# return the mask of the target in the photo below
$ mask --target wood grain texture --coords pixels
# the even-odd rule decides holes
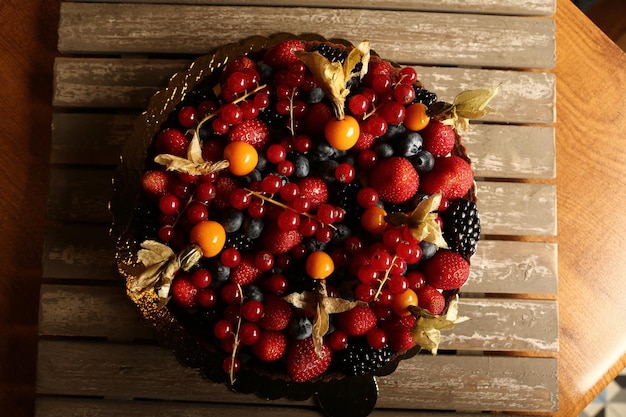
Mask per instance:
[[[577,9],[570,2],[561,1],[557,15],[557,42],[563,52],[558,54],[556,74],[559,81],[557,85],[557,187],[559,207],[559,297],[566,306],[561,312],[561,357],[567,359],[559,365],[561,409],[558,416],[577,416],[583,409],[626,365],[626,322],[605,319],[624,309],[626,297],[626,212],[623,207],[626,200],[626,141],[619,139],[626,136],[626,116],[623,110],[626,106],[626,55],[602,33]],[[594,302],[593,313],[596,318],[592,320],[580,320],[582,312],[588,311],[591,298]],[[585,85],[585,99],[581,101],[580,85]],[[574,70],[581,61],[588,64]],[[583,300],[575,294],[588,294]]]
[[[384,10],[301,8],[281,8],[279,13],[272,7],[197,6],[128,4],[64,3],[61,8],[61,22],[59,32],[59,50],[65,53],[185,53],[198,54],[205,53],[218,46],[255,35],[269,35],[278,31],[297,33],[319,33],[328,38],[342,38],[357,43],[365,39],[371,40],[373,48],[388,59],[407,64],[468,65],[490,67],[537,68],[552,68],[554,64],[554,21],[550,19],[532,19],[508,16],[460,15]],[[385,28],[396,28],[393,34]],[[409,45],[401,39],[412,39]]]
[[[555,392],[557,381],[555,369],[557,360],[545,358],[471,356],[471,362],[465,356],[441,356],[420,355],[400,363],[396,372],[379,380],[379,407],[384,408],[412,408],[473,410],[496,409],[503,411],[554,411],[557,406]],[[182,368],[168,351],[155,346],[65,341],[42,340],[39,345],[38,366],[38,392],[42,394],[56,394],[126,398],[153,398],[211,402],[218,398],[220,402],[255,403],[269,403],[253,395],[240,395],[229,390],[223,385],[203,381],[198,372],[190,368]],[[311,401],[297,402],[281,399],[273,404],[310,405]],[[463,368],[468,379],[459,376]],[[478,386],[482,394],[477,396]]]
[[[315,7],[348,8],[356,8],[398,10],[429,11],[434,12],[464,12],[493,14],[541,16],[554,14],[556,7],[556,0],[500,0],[496,1],[490,0],[441,0],[434,2],[427,0],[366,0],[362,1],[348,0],[315,0]],[[212,5],[281,6],[310,6],[312,2],[303,0],[108,0],[104,2],[116,3],[151,3]],[[85,2],[103,2],[102,0],[81,0]]]
[[[54,104],[59,107],[78,108],[115,108],[144,109],[148,104],[149,99],[159,88],[164,88],[172,75],[187,68],[191,61],[175,59],[170,60],[156,59],[152,60],[135,58],[118,59],[104,58],[61,58],[55,61],[55,79]],[[490,114],[483,120],[500,123],[509,123],[552,124],[555,119],[555,79],[553,74],[540,72],[510,71],[469,68],[450,68],[414,66],[425,86],[438,94],[439,99],[452,102],[456,94],[469,89],[490,88],[502,84],[500,91],[490,104],[502,114]]]
[[[443,331],[440,349],[456,350],[554,352],[558,350],[558,335],[556,302],[548,300],[526,300],[483,298],[469,298],[460,300],[460,311],[471,320],[450,331]],[[127,340],[151,338],[151,332],[140,323],[136,309],[127,298],[124,291],[120,286],[112,287],[65,285],[44,285],[41,292],[40,335],[47,336],[101,337],[117,340]]]

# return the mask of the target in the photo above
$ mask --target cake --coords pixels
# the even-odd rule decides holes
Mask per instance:
[[[399,360],[425,349],[436,354],[441,330],[463,320],[457,316],[458,291],[469,277],[470,260],[480,233],[472,169],[457,130],[470,118],[492,110],[486,106],[494,91],[480,90],[445,104],[422,85],[415,70],[385,61],[370,50],[368,41],[355,46],[345,42],[282,34],[269,38],[254,37],[219,49],[173,77],[167,88],[153,97],[147,113],[138,120],[133,139],[128,143],[116,180],[116,196],[112,202],[118,246],[118,265],[127,282],[128,297],[138,306],[145,322],[156,330],[158,339],[188,365],[201,368],[206,376],[245,391],[246,379],[254,378],[254,390],[263,390],[257,378],[278,383],[278,392],[264,396],[282,396],[295,387],[390,373]]]

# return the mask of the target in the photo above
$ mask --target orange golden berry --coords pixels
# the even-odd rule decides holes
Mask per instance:
[[[427,113],[427,108],[424,104],[420,103],[416,103],[411,105],[406,108],[406,116],[404,120],[404,123],[407,128],[414,131],[419,131],[425,128],[429,123],[430,119]]]
[[[190,230],[190,242],[198,244],[202,250],[203,256],[208,258],[215,256],[220,253],[224,246],[226,239],[226,233],[224,228],[220,223],[210,220],[206,220],[198,223]]]
[[[324,279],[331,275],[334,271],[334,263],[331,257],[326,252],[322,251],[317,251],[311,253],[306,260],[305,269],[307,273],[311,278],[318,279]]]

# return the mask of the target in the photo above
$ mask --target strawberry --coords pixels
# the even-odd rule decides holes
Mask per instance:
[[[143,190],[150,199],[158,199],[167,193],[173,181],[172,177],[168,172],[157,170],[152,170],[144,173],[142,179],[141,185]]]
[[[288,302],[277,296],[271,295],[266,296],[263,304],[264,310],[264,315],[258,322],[260,327],[266,330],[279,331],[285,329],[290,322],[292,313],[290,304]]]
[[[369,63],[368,71],[366,75],[363,80],[363,84],[368,85],[372,85],[372,81],[378,76],[380,75],[388,77],[391,77],[393,72],[393,67],[389,63],[379,59],[380,58],[372,57]]]
[[[158,134],[155,140],[155,148],[158,153],[165,154],[169,154],[181,157],[186,156],[190,141],[180,130],[173,128],[166,128]]]
[[[321,102],[310,105],[308,111],[304,117],[303,122],[304,130],[311,136],[324,134],[324,129],[327,122],[335,118],[334,112],[330,105],[324,102]]]
[[[426,284],[417,291],[418,301],[419,307],[423,308],[429,311],[433,314],[438,315],[442,313],[445,307],[445,299],[443,295],[438,291],[433,286]]]
[[[238,265],[234,267],[231,271],[230,277],[230,281],[236,284],[243,285],[247,285],[252,283],[260,277],[262,273],[259,269],[255,267],[254,262],[254,256],[251,254],[245,254],[242,258]]]
[[[264,362],[273,362],[282,358],[285,353],[287,345],[287,341],[285,333],[277,331],[262,331],[256,343],[252,347],[253,352],[257,358]]]
[[[375,327],[376,323],[376,314],[367,306],[363,306],[359,305],[347,311],[341,313],[337,315],[337,320],[338,328],[342,330],[350,336],[360,336],[365,334]]]
[[[263,121],[256,119],[249,119],[231,127],[228,132],[228,141],[242,141],[254,146],[257,150],[265,148],[270,138],[270,132],[268,126]]]
[[[381,200],[390,203],[401,203],[407,201],[417,192],[420,180],[418,174],[413,166],[407,159],[400,157],[389,157],[391,158],[382,159],[372,170],[369,177],[369,185],[377,191]]]
[[[413,315],[406,316],[395,316],[385,321],[383,328],[387,335],[389,346],[393,349],[399,351],[405,351],[414,347],[416,343],[411,334],[411,328],[415,325],[416,319]]]
[[[315,351],[314,343],[312,337],[307,339],[296,341],[290,345],[287,355],[287,370],[293,381],[297,383],[309,381],[327,370],[330,365],[332,358],[332,349],[324,342],[319,356]]]
[[[265,54],[263,59],[264,63],[275,69],[285,68],[299,61],[299,58],[294,53],[294,51],[303,51],[305,47],[304,41],[291,39],[280,42],[268,50]]]
[[[195,308],[197,305],[196,296],[198,289],[193,284],[188,274],[179,274],[172,282],[170,292],[174,303],[179,306],[185,308]]]
[[[460,288],[468,279],[470,271],[470,265],[463,257],[455,252],[448,250],[439,250],[432,258],[428,260],[424,266],[423,272],[426,278],[428,284],[438,289],[447,290]]]
[[[433,194],[438,192],[442,192],[444,198],[451,200],[462,197],[469,191],[473,184],[474,176],[471,168],[468,162],[457,156],[451,156],[437,159],[433,169],[422,177],[421,186],[421,191],[426,194]]]
[[[317,177],[305,177],[296,182],[300,190],[300,195],[305,196],[308,198],[311,204],[311,211],[315,210],[322,204],[328,200],[328,188],[325,182],[321,179]]]
[[[239,184],[231,175],[225,174],[221,174],[218,178],[215,183],[216,188],[216,192],[215,197],[212,203],[218,210],[223,210],[231,206],[230,205],[229,198],[230,194],[234,189],[239,188]]]
[[[297,230],[285,231],[279,228],[275,221],[265,226],[262,237],[262,247],[275,255],[287,253],[295,246],[299,244],[302,240],[302,235]]]
[[[368,132],[366,132],[364,127],[360,128],[360,133],[356,143],[353,148],[353,149],[357,150],[361,150],[368,149],[372,146],[376,138],[375,136]]]
[[[451,126],[445,125],[438,120],[432,119],[429,123],[426,128],[419,132],[423,140],[423,149],[431,153],[435,157],[443,157],[449,154],[453,149],[455,141],[455,136],[454,131]]]
[[[227,79],[229,75],[235,72],[250,69],[256,70],[257,66],[256,62],[250,58],[246,56],[239,56],[234,59],[227,64],[224,68],[221,78],[222,82],[223,82]]]

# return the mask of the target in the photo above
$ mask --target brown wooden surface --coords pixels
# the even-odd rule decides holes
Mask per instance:
[[[560,349],[559,358],[560,416],[575,416],[626,364],[626,329],[612,315],[619,317],[626,295],[626,273],[623,268],[626,230],[626,215],[622,206],[626,199],[624,137],[626,133],[626,118],[623,113],[626,95],[623,89],[626,59],[621,51],[611,43],[566,0],[561,0],[557,12],[557,175],[558,207]],[[2,218],[1,260],[3,267],[0,282],[0,404],[3,414],[14,416],[33,415],[37,309],[46,199],[51,114],[52,58],[55,54],[58,1],[26,1],[3,3],[0,72],[4,84],[0,101],[0,145],[1,189],[4,195],[0,203]]]

